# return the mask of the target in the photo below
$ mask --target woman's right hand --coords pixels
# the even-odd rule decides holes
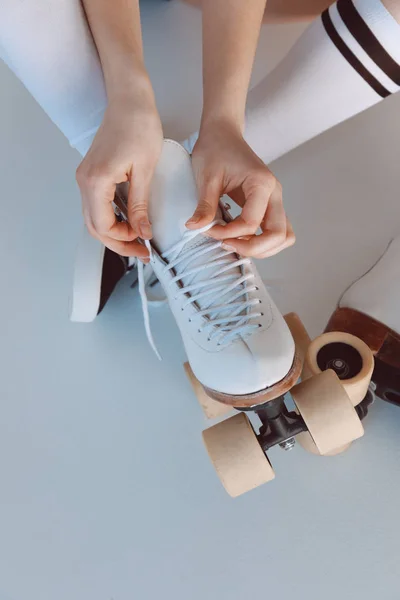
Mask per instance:
[[[82,197],[83,213],[86,225],[90,233],[113,251],[124,256],[136,256],[143,259],[148,258],[148,251],[136,238],[149,239],[153,237],[147,209],[151,181],[161,151],[163,139],[162,127],[150,82],[144,86],[111,99],[106,110],[104,118],[91,147],[77,170],[76,176]],[[112,205],[117,185],[123,182],[129,182],[127,223],[117,221]]]

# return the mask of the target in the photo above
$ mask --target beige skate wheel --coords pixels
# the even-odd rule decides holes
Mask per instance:
[[[310,376],[318,374],[328,369],[334,370],[340,379],[342,384],[354,406],[360,403],[367,393],[374,367],[374,359],[370,348],[360,339],[350,334],[342,332],[329,332],[321,335],[311,342],[305,357],[304,371]]]
[[[294,339],[297,353],[303,364],[304,362],[306,353],[311,342],[311,339],[300,318],[296,313],[290,313],[286,315],[285,314],[284,318]]]
[[[196,396],[203,410],[204,414],[207,419],[214,419],[225,415],[232,411],[232,407],[217,401],[208,396],[203,387],[194,374],[188,362],[187,361],[184,365],[185,372],[192,386]]]
[[[296,441],[304,450],[308,452],[316,455],[321,456],[321,454],[318,449],[310,434],[306,431],[301,433],[296,436]],[[334,456],[338,454],[342,453],[349,449],[352,443],[348,443],[330,452],[325,453],[324,456]]]
[[[300,414],[305,422],[309,433],[319,453],[323,455],[328,455],[346,446],[363,435],[364,431],[362,424],[348,396],[336,374],[331,370],[327,370],[295,386],[290,392]]]
[[[225,489],[231,497],[235,497],[253,489],[273,479],[275,475],[270,463],[259,443],[249,420],[245,414],[240,413],[208,429],[203,432],[203,439],[210,458]]]

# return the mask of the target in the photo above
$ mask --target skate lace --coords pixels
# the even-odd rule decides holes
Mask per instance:
[[[224,224],[224,221],[217,220],[202,228],[194,231],[186,230],[181,240],[161,255],[165,262],[164,272],[172,271],[174,275],[168,285],[179,282],[180,286],[175,297],[186,296],[186,302],[182,305],[182,309],[191,304],[195,304],[198,310],[189,318],[191,322],[198,319],[198,331],[208,330],[208,341],[217,338],[217,345],[227,344],[237,338],[249,335],[259,328],[261,324],[253,322],[262,316],[262,312],[252,311],[253,307],[260,304],[261,300],[256,297],[249,298],[250,293],[259,290],[254,283],[255,275],[252,271],[244,273],[244,266],[252,263],[249,258],[241,258],[233,251],[222,248],[222,242],[201,235],[216,225]],[[142,303],[144,321],[148,340],[156,355],[161,359],[151,333],[146,284],[149,269],[139,262],[138,269],[139,290]],[[209,278],[196,280],[194,279],[198,274],[209,270]],[[144,241],[152,259],[153,251],[150,242]],[[206,259],[204,263],[190,266],[202,256]],[[203,237],[199,244],[193,242],[201,236]],[[237,258],[232,260],[232,254]],[[214,254],[206,258],[209,253]]]

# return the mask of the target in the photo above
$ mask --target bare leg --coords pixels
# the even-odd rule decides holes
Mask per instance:
[[[332,3],[332,0],[268,0],[265,13],[265,22],[272,23],[281,22],[308,21],[320,14]],[[182,0],[196,7],[201,7],[202,0]]]
[[[318,16],[332,4],[333,0],[267,0],[265,15],[265,22],[269,23],[303,21],[309,21]],[[397,21],[400,22],[400,0],[384,0],[382,3]],[[181,0],[189,4],[201,8],[202,0]]]

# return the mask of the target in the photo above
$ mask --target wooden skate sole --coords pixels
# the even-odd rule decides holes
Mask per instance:
[[[303,362],[297,350],[294,359],[291,369],[283,379],[272,386],[259,391],[244,395],[229,395],[203,386],[208,396],[217,401],[230,406],[238,408],[248,408],[263,404],[287,393],[297,382],[301,374]]]
[[[369,316],[354,309],[345,307],[339,308],[332,315],[325,330],[327,332],[339,331],[349,333],[363,340],[370,348],[376,358],[389,365],[400,370],[400,335],[383,324]]]

